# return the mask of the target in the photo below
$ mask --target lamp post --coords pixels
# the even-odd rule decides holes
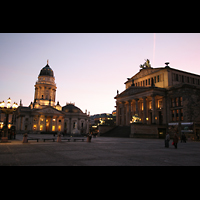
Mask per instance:
[[[14,102],[12,107],[11,105],[11,101],[10,96],[7,101],[7,106],[5,106],[5,102],[3,101],[4,102],[0,102],[0,108],[1,112],[5,114],[6,115],[6,119],[4,127],[3,135],[1,139],[1,142],[6,143],[4,142],[8,142],[8,122],[9,114],[11,114],[17,109],[18,105],[18,104]]]

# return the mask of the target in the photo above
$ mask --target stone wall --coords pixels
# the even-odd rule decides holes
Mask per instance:
[[[160,137],[158,135],[158,129],[156,125],[152,125],[138,124],[135,123],[131,124],[131,132],[130,137],[133,138],[156,138]]]
[[[98,136],[99,134],[99,136],[104,133],[114,128],[114,126],[102,125],[101,124],[98,128],[99,132]]]

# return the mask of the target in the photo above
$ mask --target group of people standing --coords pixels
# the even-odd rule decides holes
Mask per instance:
[[[177,145],[179,140],[177,133],[178,135],[178,131],[177,130],[174,134],[172,145],[174,145],[175,149],[177,149]],[[170,137],[169,132],[167,132],[165,140],[165,147],[168,148],[169,146]],[[184,133],[183,132],[181,139],[181,143],[182,141],[186,142],[186,137]]]

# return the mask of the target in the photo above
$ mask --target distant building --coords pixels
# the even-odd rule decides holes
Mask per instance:
[[[71,134],[77,123],[77,129],[79,130],[80,134],[84,134],[89,133],[89,115],[83,112],[80,108],[76,107],[74,103],[66,103],[66,105],[62,107],[59,103],[59,100],[56,105],[56,90],[57,89],[53,70],[49,67],[48,62],[46,66],[42,68],[38,77],[38,80],[35,85],[34,101],[30,103],[29,107],[22,106],[22,101],[16,111],[16,129],[18,133],[40,133],[38,132],[46,133],[61,132],[67,134]]]
[[[95,126],[104,125],[114,125],[116,120],[116,116],[112,114],[106,113],[100,113],[102,114],[98,114],[90,116],[90,121],[91,125],[97,125]]]
[[[148,61],[147,65],[142,65],[140,71],[125,82],[125,90],[119,94],[118,90],[115,97],[116,101],[116,126],[131,126],[131,137],[151,137],[164,137],[167,130],[170,131],[177,129],[180,137],[182,133],[186,133],[190,138],[196,139],[200,133],[200,76],[198,75],[176,69],[169,67],[169,63],[165,63],[166,67],[152,68]]]

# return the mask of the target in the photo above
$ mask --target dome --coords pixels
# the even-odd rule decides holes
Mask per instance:
[[[84,113],[80,110],[82,109],[80,109],[73,104],[67,104],[66,106],[62,107],[62,110],[68,113]]]
[[[53,71],[48,64],[47,62],[47,65],[41,69],[39,76],[49,76],[54,77],[54,75]]]

